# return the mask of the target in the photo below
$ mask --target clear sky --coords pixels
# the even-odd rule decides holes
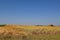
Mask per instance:
[[[38,24],[44,25],[51,24],[60,25],[60,0],[0,0],[0,24],[25,24],[30,25],[33,24],[31,25]]]

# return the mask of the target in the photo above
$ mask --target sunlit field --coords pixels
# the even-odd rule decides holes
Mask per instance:
[[[0,25],[0,40],[60,40],[60,26],[53,26],[49,25],[45,26],[41,25],[43,26],[38,25],[40,26],[33,25],[35,26],[31,25],[33,26],[25,25]]]

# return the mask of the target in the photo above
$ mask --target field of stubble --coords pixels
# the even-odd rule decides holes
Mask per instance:
[[[0,40],[60,40],[60,26],[52,26],[54,27],[50,26],[28,26],[24,25],[26,26],[22,25],[8,25],[4,26],[0,26]]]

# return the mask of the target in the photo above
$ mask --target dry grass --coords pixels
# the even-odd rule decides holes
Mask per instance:
[[[22,25],[7,25],[3,27],[0,27],[0,40],[60,40],[60,26],[53,26],[55,27],[47,26],[28,26],[24,25],[26,26]]]

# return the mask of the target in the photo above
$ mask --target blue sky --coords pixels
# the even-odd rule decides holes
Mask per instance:
[[[60,25],[60,0],[0,0],[0,24],[20,24],[33,25],[38,24],[45,25],[49,24]]]

